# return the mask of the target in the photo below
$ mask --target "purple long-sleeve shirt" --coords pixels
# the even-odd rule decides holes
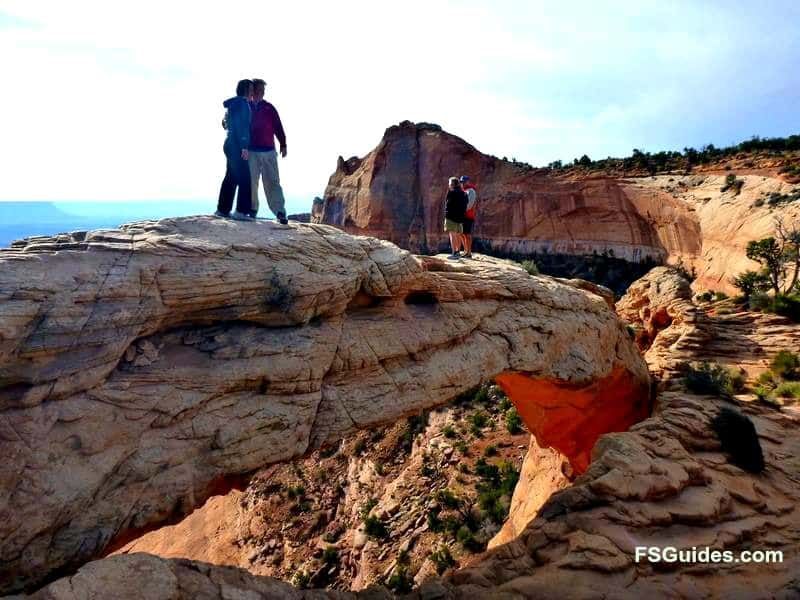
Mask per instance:
[[[276,136],[282,148],[286,146],[286,137],[278,112],[271,103],[262,100],[252,106],[252,114],[249,151],[269,151],[275,149],[275,138]]]

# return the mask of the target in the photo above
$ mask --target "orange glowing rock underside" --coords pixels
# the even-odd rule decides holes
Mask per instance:
[[[508,372],[494,378],[511,400],[540,447],[552,447],[566,456],[576,474],[584,473],[590,462],[592,449],[599,436],[605,433],[624,431],[634,424],[650,416],[651,406],[648,386],[633,376],[624,367],[616,367],[607,377],[584,385],[577,385],[558,380],[536,379],[522,373]]]

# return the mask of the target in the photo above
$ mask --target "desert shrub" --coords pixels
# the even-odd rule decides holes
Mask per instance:
[[[539,275],[539,270],[536,264],[533,260],[524,260],[520,263],[522,268],[526,270],[530,275]]]
[[[436,568],[437,573],[441,575],[450,567],[455,566],[456,562],[452,556],[448,546],[444,545],[432,552],[431,551],[430,558]]]
[[[750,310],[767,312],[770,307],[771,309],[772,299],[768,294],[761,292],[751,294],[748,304]]]
[[[775,396],[783,398],[789,398],[800,399],[800,382],[782,382],[774,391]]]
[[[476,539],[472,530],[466,526],[461,526],[456,533],[456,539],[463,547],[467,551],[475,553],[483,551],[484,545]]]
[[[469,448],[465,441],[459,438],[454,444],[455,449],[459,451],[463,456],[469,456]]]
[[[443,427],[442,432],[445,438],[452,439],[457,438],[457,433],[453,426],[448,424]]]
[[[494,445],[489,444],[484,450],[484,453],[483,453],[485,457],[489,457],[496,456],[498,453],[497,447]]]
[[[719,291],[714,293],[714,299],[715,301],[719,301],[724,300],[728,298],[728,295],[723,292]]]
[[[287,494],[290,499],[304,498],[305,494],[305,487],[301,484],[293,486],[289,486],[287,489]]]
[[[450,489],[444,488],[446,489],[439,490],[436,495],[436,500],[443,506],[450,509],[458,509],[461,505],[461,500]]]
[[[367,536],[378,539],[383,539],[388,537],[388,530],[385,523],[381,519],[371,514],[364,519],[364,531]]]
[[[362,519],[365,520],[368,516],[370,512],[378,503],[377,499],[373,497],[369,497],[366,501],[361,507],[359,513]]]
[[[489,396],[488,385],[484,385],[479,387],[479,388],[475,394],[473,401],[478,404],[487,405],[489,401]]]
[[[396,593],[401,594],[407,594],[411,592],[413,587],[413,580],[408,571],[408,564],[398,564],[393,573],[386,582],[387,587]]]
[[[470,424],[470,429],[473,434],[480,437],[482,429],[486,427],[488,423],[488,416],[485,412],[481,411],[476,411],[469,416],[468,420]]]
[[[509,433],[513,435],[518,433],[522,431],[522,420],[516,408],[512,407],[506,411],[505,415],[505,419],[506,427]]]
[[[720,190],[723,194],[724,193],[729,190],[733,190],[736,195],[739,194],[744,184],[744,180],[737,179],[735,173],[729,173],[725,179],[725,183]]]
[[[753,392],[756,396],[759,401],[766,402],[770,401],[771,389],[763,385],[759,385],[753,388]]]
[[[800,296],[794,295],[786,295],[780,294],[773,299],[770,308],[770,312],[786,317],[795,322],[800,322]]]
[[[772,371],[766,371],[757,376],[757,383],[768,390],[774,389],[780,382]]]
[[[505,412],[513,406],[512,402],[510,400],[507,396],[503,395],[500,400],[498,404],[498,408],[501,412]]]
[[[711,301],[714,296],[714,292],[710,291],[707,291],[697,295],[698,300],[707,302]]]
[[[682,257],[679,257],[677,263],[671,267],[675,271],[690,282],[696,280],[696,270],[694,266],[690,270],[683,261]]]
[[[322,559],[325,564],[330,565],[338,564],[339,560],[339,555],[337,546],[327,546],[323,552]]]
[[[366,441],[362,438],[358,438],[353,447],[353,456],[357,456],[362,454],[366,448]]]
[[[405,451],[410,452],[412,448],[415,437],[424,431],[427,426],[429,416],[428,412],[423,412],[418,415],[413,415],[407,419],[407,425],[401,438],[401,446]]]
[[[773,372],[783,378],[792,380],[800,378],[800,355],[786,350],[780,350],[773,358],[770,365]]]
[[[265,297],[265,302],[267,306],[274,307],[284,310],[288,307],[291,301],[291,293],[287,285],[281,279],[276,269],[273,269],[269,282],[268,292]]]
[[[509,503],[515,487],[519,479],[519,472],[512,462],[503,461],[500,466],[491,471],[482,483],[478,484],[478,503],[486,517],[499,524],[503,522],[508,515]]]
[[[741,291],[745,300],[749,300],[752,294],[761,289],[766,285],[768,285],[763,274],[751,270],[747,270],[732,279],[731,283]]]
[[[305,589],[308,585],[310,580],[310,576],[307,572],[303,571],[297,571],[293,576],[291,581],[292,585],[300,589]]]
[[[715,363],[702,362],[697,365],[684,365],[684,383],[688,389],[694,393],[712,395],[730,399],[735,393],[743,391],[744,387],[744,378],[742,374]]]

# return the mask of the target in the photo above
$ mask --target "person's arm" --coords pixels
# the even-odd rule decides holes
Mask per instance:
[[[248,160],[249,156],[248,149],[250,141],[250,111],[248,106],[243,103],[237,103],[230,107],[235,109],[231,111],[231,123],[228,125],[231,126],[234,139],[236,139],[242,149],[241,155],[244,160]]]
[[[273,107],[273,129],[280,145],[280,153],[282,157],[286,157],[287,153],[286,136],[278,111]]]

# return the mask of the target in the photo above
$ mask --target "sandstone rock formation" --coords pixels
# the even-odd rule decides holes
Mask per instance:
[[[499,596],[535,598],[551,596],[554,590],[565,599],[616,598],[707,598],[711,597],[790,598],[798,596],[800,564],[798,548],[800,445],[797,416],[750,404],[739,407],[753,419],[767,460],[767,470],[758,476],[745,473],[728,462],[708,424],[724,401],[675,390],[661,393],[654,416],[632,427],[629,432],[604,435],[594,447],[592,465],[572,485],[552,495],[521,534],[512,541],[489,551],[472,565],[453,572],[449,577],[455,598],[475,598]],[[730,550],[736,559],[743,550],[778,550],[783,553],[782,562],[764,563],[731,562],[726,564],[636,562],[636,548],[644,546]]]
[[[388,599],[392,596],[384,589],[366,590],[360,593],[317,590],[299,590],[288,583],[253,575],[242,569],[226,567],[179,559],[167,560],[148,554],[139,553],[129,555],[115,556],[87,564],[71,577],[61,579],[26,598],[33,600],[97,600],[111,598],[118,600],[166,599],[175,600],[230,600],[236,598],[259,600],[375,600]],[[22,598],[22,596],[12,596],[8,598]]]
[[[729,302],[707,303],[699,306],[693,303],[689,281],[674,269],[658,266],[632,285],[626,294],[617,304],[617,311],[624,320],[637,328],[637,342],[644,353],[651,371],[666,379],[676,373],[682,363],[694,361],[712,361],[732,367],[742,368],[751,380],[768,368],[769,362],[778,351],[800,349],[800,327],[785,317],[748,311]]]
[[[800,190],[767,169],[745,169],[733,174],[744,184],[722,191],[730,171],[705,172],[695,175],[665,175],[633,178],[557,176],[547,169],[537,169],[482,154],[466,142],[434,125],[405,122],[387,129],[379,145],[364,158],[340,159],[322,200],[313,202],[312,221],[334,225],[348,232],[376,236],[418,253],[445,250],[448,241],[442,230],[444,196],[448,176],[468,173],[479,188],[479,215],[474,233],[482,246],[499,255],[530,255],[534,253],[585,255],[608,253],[635,263],[648,258],[660,262],[682,262],[698,271],[695,288],[734,292],[728,278],[756,265],[745,257],[746,242],[772,234],[776,215],[800,224],[800,202],[771,206],[763,201],[772,193],[783,194]]]
[[[495,386],[482,386],[475,395],[386,426],[357,432],[336,445],[315,451],[306,458],[261,469],[250,481],[245,490],[214,497],[177,524],[151,531],[115,552],[146,552],[166,558],[186,558],[201,562],[245,568],[251,573],[290,581],[308,578],[308,588],[359,589],[382,582],[406,565],[407,578],[422,581],[438,572],[429,554],[446,546],[456,565],[470,560],[477,549],[452,542],[452,532],[441,526],[432,527],[428,517],[436,510],[440,521],[459,514],[442,506],[438,494],[445,489],[462,503],[480,510],[477,500],[483,480],[475,466],[482,463],[520,468],[531,436],[525,431],[508,433],[503,420],[508,400],[498,401],[499,389]],[[489,540],[501,525],[494,519],[482,519],[474,535],[479,541]],[[377,519],[386,527],[386,537],[367,536],[364,521],[368,515]],[[524,472],[513,501],[522,503],[531,491]],[[480,432],[470,431],[477,415],[488,417]],[[554,450],[542,449],[557,458],[559,467],[566,459]],[[551,491],[536,484],[543,503]],[[324,552],[335,548],[336,557],[326,559]]]
[[[501,372],[580,392],[582,406],[591,387],[603,401],[612,401],[600,382],[612,381],[631,403],[623,424],[605,420],[610,430],[624,429],[648,402],[648,373],[627,332],[602,297],[547,277],[532,277],[513,263],[485,258],[457,266],[433,257],[419,259],[385,241],[347,235],[329,226],[252,223],[199,217],[133,224],[110,230],[32,239],[0,252],[0,447],[6,459],[0,467],[0,591],[29,589],[60,571],[73,568],[148,527],[186,514],[211,494],[232,485],[231,479],[271,463],[295,458],[366,426],[377,425],[443,402]],[[585,450],[602,431],[587,421],[580,448],[562,448],[577,472],[586,467]]]

